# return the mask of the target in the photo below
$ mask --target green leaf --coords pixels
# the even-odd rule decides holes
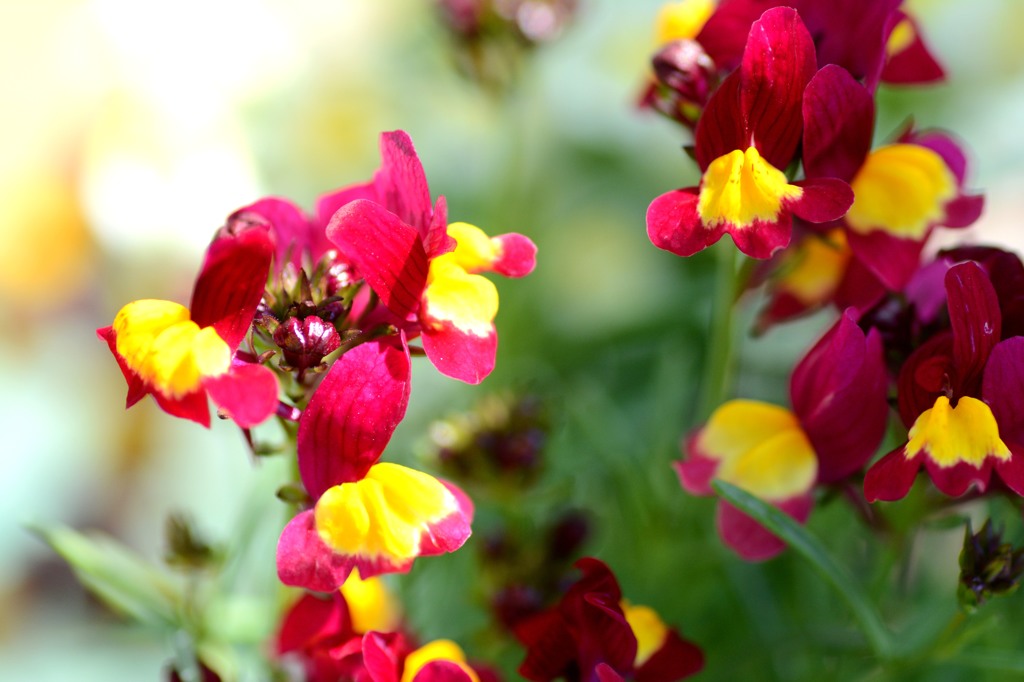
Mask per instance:
[[[885,625],[878,611],[860,586],[846,568],[834,560],[817,538],[808,530],[782,511],[735,486],[716,479],[711,485],[723,499],[755,520],[783,540],[814,567],[821,576],[834,587],[849,606],[876,655],[883,659],[891,658],[894,653],[893,635]]]
[[[162,628],[175,627],[180,624],[179,607],[182,601],[181,590],[169,575],[154,567],[113,538],[98,533],[87,535],[65,527],[57,526],[49,527],[36,526],[29,528],[67,561],[82,584],[115,610],[144,624]]]
[[[961,652],[949,658],[946,662],[975,668],[1012,673],[1024,674],[1024,653],[1017,651],[978,650],[969,652]]]

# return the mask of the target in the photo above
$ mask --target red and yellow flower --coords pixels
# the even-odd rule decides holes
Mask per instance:
[[[273,252],[273,242],[265,229],[232,222],[211,243],[195,285],[190,308],[170,301],[147,299],[126,304],[116,315],[113,325],[96,330],[99,337],[107,342],[128,384],[127,408],[150,394],[167,413],[210,426],[208,395],[222,412],[244,429],[262,422],[274,412],[278,403],[278,385],[273,373],[238,350],[248,332],[264,291]]]

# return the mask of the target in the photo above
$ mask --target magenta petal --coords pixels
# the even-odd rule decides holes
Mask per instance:
[[[463,491],[453,484],[444,480],[440,481],[455,497],[458,507],[456,511],[437,522],[429,525],[420,538],[419,551],[419,556],[432,556],[452,552],[460,548],[471,535],[471,525],[474,513],[474,508],[471,500]]]
[[[373,182],[363,184],[353,185],[328,193],[318,198],[316,205],[316,221],[321,231],[325,231],[333,216],[338,210],[349,203],[358,199],[363,199],[379,203],[383,203]]]
[[[462,667],[451,661],[439,659],[426,663],[413,678],[411,682],[471,682],[471,678]]]
[[[634,679],[638,682],[662,682],[668,680],[680,680],[695,674],[704,667],[704,656],[702,650],[690,641],[684,639],[673,629],[668,632],[662,645],[642,666],[635,671]]]
[[[116,334],[112,326],[96,329],[97,337],[106,342],[118,365],[128,385],[128,391],[126,399],[126,409],[131,407],[148,394],[149,390],[142,379],[137,373],[130,369],[122,357],[116,351]]]
[[[889,290],[899,291],[904,288],[918,268],[924,242],[910,239],[901,239],[880,230],[873,231],[867,234],[863,234],[847,229],[848,243],[853,253]]]
[[[749,136],[765,160],[776,168],[787,168],[800,142],[802,130],[802,99],[804,90],[816,70],[815,48],[810,35],[796,11],[788,7],[777,7],[767,11],[751,26],[740,69],[742,81],[741,90],[741,107]]]
[[[748,148],[751,142],[750,135],[741,106],[741,90],[742,84],[740,72],[736,71],[729,75],[719,86],[711,96],[698,120],[694,138],[695,142],[694,155],[701,170],[705,171],[712,162],[719,157],[737,149],[744,150]]]
[[[287,612],[282,621],[275,649],[278,654],[301,650],[315,645],[324,639],[351,633],[351,622],[348,605],[340,591],[335,591],[328,600],[306,592]]]
[[[404,644],[403,637],[400,633],[388,633],[370,632],[365,634],[362,640],[362,652],[364,664],[372,682],[398,682],[399,658],[399,652],[407,649]]]
[[[493,238],[501,245],[501,256],[492,266],[495,272],[507,277],[516,278],[523,277],[531,273],[536,265],[537,246],[528,238],[518,233],[510,233],[497,236]]]
[[[720,500],[717,507],[716,522],[720,536],[725,544],[735,551],[744,560],[754,562],[770,559],[782,552],[787,544],[753,519],[724,500]],[[802,524],[807,518],[813,505],[813,498],[809,495],[802,495],[774,505]]]
[[[321,592],[333,592],[343,584],[354,566],[352,558],[336,554],[322,541],[316,529],[313,511],[307,510],[297,515],[286,525],[279,539],[276,558],[278,577],[284,584]]]
[[[947,294],[947,303],[953,335],[953,367],[957,376],[953,378],[959,391],[974,395],[975,382],[981,380],[981,374],[992,350],[1001,339],[1001,315],[998,299],[992,284],[983,268],[973,260],[953,265],[945,274],[945,286]]]
[[[1011,456],[1009,460],[1005,461],[996,461],[994,467],[997,474],[1006,486],[1018,495],[1024,496],[1024,449],[1010,442],[1008,446],[1011,452]]]
[[[774,222],[755,220],[752,224],[737,228],[727,223],[724,229],[728,232],[739,250],[751,258],[765,259],[769,258],[779,250],[789,245],[792,237],[792,216],[789,211],[784,208]]]
[[[837,323],[811,350],[794,370],[791,382],[791,399],[794,410],[818,457],[819,467],[818,480],[825,483],[838,481],[860,469],[869,461],[883,438],[888,417],[887,387],[888,383],[880,335],[873,329],[866,339],[851,310],[846,312]]]
[[[725,231],[720,227],[705,229],[697,212],[698,195],[697,188],[685,188],[664,194],[654,199],[648,208],[646,218],[648,235],[652,243],[657,247],[683,257],[693,255],[719,240]]]
[[[190,307],[192,320],[201,327],[213,326],[232,351],[236,350],[248,332],[264,292],[274,252],[274,243],[265,226],[247,227],[236,233],[221,233],[210,244],[194,288]]]
[[[964,494],[974,485],[979,492],[985,492],[989,484],[992,468],[992,458],[986,458],[981,467],[977,467],[962,461],[950,467],[941,467],[934,463],[931,459],[926,457],[924,461],[924,466],[936,488],[944,494],[953,497],[958,497]]]
[[[263,422],[274,413],[278,404],[278,385],[276,377],[270,369],[258,364],[243,362],[235,360],[227,373],[214,377],[203,378],[203,385],[212,400],[241,428],[248,428]]]
[[[410,137],[406,132],[399,130],[380,134],[380,145],[382,165],[375,175],[374,182],[381,203],[403,221],[417,230],[422,240],[426,240],[428,227],[431,221],[431,200],[426,178],[421,164]]]
[[[275,245],[275,267],[279,270],[285,263],[290,262],[298,266],[302,265],[304,252],[308,252],[314,263],[322,256],[325,248],[330,246],[323,235],[321,228],[319,236],[303,211],[291,201],[274,197],[267,197],[260,200],[235,212],[229,219],[245,218],[245,214],[256,214],[265,220],[272,228]]]
[[[978,220],[984,209],[984,195],[965,195],[961,194],[944,205],[944,216],[940,224],[952,228],[959,228],[968,227]]]
[[[425,252],[430,260],[439,255],[453,251],[456,246],[456,240],[447,233],[447,204],[444,196],[439,196],[437,201],[423,240]]]
[[[906,48],[889,56],[881,74],[881,80],[887,83],[898,84],[918,84],[931,83],[943,80],[945,75],[943,68],[936,60],[920,37],[920,26],[915,20],[901,11],[897,11],[891,22],[894,27],[901,21],[908,21],[913,28],[914,39]]]
[[[672,465],[677,474],[682,488],[687,492],[694,495],[704,496],[714,494],[710,484],[720,465],[719,460],[697,454],[692,446],[699,432],[688,438],[687,449],[688,455],[685,460],[675,461]]]
[[[859,83],[844,69],[833,64],[826,66],[816,73],[805,90],[802,108],[804,122],[803,141],[803,161],[805,176],[809,178],[832,177],[850,182],[861,167],[870,150],[874,125],[874,102],[871,93]]]
[[[845,181],[835,178],[814,178],[793,183],[803,189],[801,197],[794,201],[787,203],[786,207],[800,218],[812,223],[822,223],[836,220],[844,216],[854,201],[854,194],[852,189]]]
[[[1000,436],[1004,441],[1024,442],[1024,337],[1016,336],[998,343],[993,349],[984,370],[982,396],[989,405],[998,425]]]
[[[922,461],[922,456],[918,456],[908,460],[905,456],[905,443],[887,454],[869,468],[865,475],[864,486],[864,494],[868,502],[872,503],[878,500],[891,501],[902,499],[909,492],[920,469]]]
[[[198,390],[177,398],[173,398],[154,391],[150,393],[162,410],[173,416],[193,421],[207,428],[210,428],[210,417],[207,394],[204,390]]]
[[[385,306],[400,318],[404,318],[418,308],[426,284],[428,260],[418,231],[379,204],[364,200],[357,200],[347,204],[335,213],[327,228],[327,235],[345,256],[353,262]]]
[[[383,339],[361,344],[343,354],[333,365],[317,388],[300,419],[297,437],[297,453],[300,476],[308,492],[316,499],[332,486],[361,479],[380,456],[405,413],[410,393],[410,361],[407,349]]]
[[[446,320],[437,327],[425,327],[422,331],[421,341],[426,355],[438,370],[446,376],[471,384],[478,384],[491,373],[495,364],[497,344],[497,333],[492,323],[489,335],[483,337],[461,331]]]

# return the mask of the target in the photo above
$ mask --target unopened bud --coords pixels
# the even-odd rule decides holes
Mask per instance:
[[[1021,575],[1024,570],[1024,549],[1016,549],[1009,543],[1003,543],[1002,531],[993,529],[990,520],[986,520],[981,530],[976,534],[972,534],[970,522],[966,526],[964,544],[960,557],[960,581],[958,591],[958,596],[961,606],[968,611],[973,611],[983,602],[993,596],[1008,594],[1017,589]]]
[[[312,315],[302,318],[291,317],[277,327],[274,333],[274,341],[282,350],[284,361],[290,369],[301,371],[320,365],[324,357],[340,347],[341,339],[335,327],[317,316]]]

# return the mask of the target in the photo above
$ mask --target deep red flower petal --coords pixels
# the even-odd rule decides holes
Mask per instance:
[[[400,661],[409,653],[409,647],[402,633],[388,633],[370,632],[363,635],[362,646],[364,664],[372,682],[398,682]]]
[[[1018,495],[1024,496],[1024,449],[1014,443],[1006,443],[1011,452],[1010,460],[1004,461],[997,460],[994,466],[996,472],[1005,485]]]
[[[993,458],[987,457],[980,468],[963,461],[959,462],[950,467],[940,467],[927,457],[923,457],[924,466],[936,488],[946,495],[953,497],[959,497],[974,485],[979,492],[985,492],[989,484],[993,463]]]
[[[380,204],[384,203],[379,195],[373,182],[367,183],[349,186],[326,194],[318,198],[316,205],[316,220],[320,231],[324,233],[326,239],[326,228],[337,211],[349,203],[358,199],[368,200]]]
[[[548,682],[562,675],[575,659],[576,653],[576,643],[561,612],[555,609],[536,614],[518,622],[515,627],[515,636],[526,649],[526,655],[517,672],[524,678],[536,682]]]
[[[241,229],[238,233],[220,233],[210,244],[194,288],[190,305],[191,319],[200,327],[212,326],[234,353],[248,332],[264,292],[274,252],[274,242],[266,227],[255,226]]]
[[[716,522],[719,534],[725,544],[745,560],[753,562],[762,561],[772,558],[782,552],[786,546],[784,542],[756,521],[724,500],[719,500],[717,507]],[[813,506],[813,498],[809,495],[801,495],[776,504],[778,508],[802,524],[806,521]]]
[[[794,5],[811,31],[816,36],[817,60],[819,65],[839,64],[859,80],[863,80],[869,89],[875,90],[886,56],[886,44],[893,14],[902,0],[852,0],[825,2],[818,0],[795,0]]]
[[[801,219],[813,223],[823,223],[837,220],[845,215],[854,201],[854,194],[852,189],[845,181],[835,178],[812,178],[793,183],[802,188],[803,192],[800,198],[786,203],[786,207]]]
[[[444,196],[439,196],[437,201],[423,240],[425,252],[430,260],[439,255],[453,251],[456,247],[456,240],[447,233],[447,204]]]
[[[130,369],[122,357],[116,351],[116,333],[112,326],[96,329],[97,337],[106,342],[118,365],[128,385],[128,391],[126,399],[126,409],[131,407],[148,394],[149,390],[142,379],[137,373]]]
[[[351,622],[348,605],[340,591],[333,591],[327,599],[308,593],[304,594],[287,612],[283,618],[276,642],[276,651],[280,654],[306,649],[315,646],[319,641],[344,635],[351,632]]]
[[[1009,445],[1009,441],[1024,443],[1024,337],[1016,336],[998,343],[993,349],[984,370],[982,389],[981,394],[989,406],[998,424],[1001,439]]]
[[[278,577],[285,584],[322,592],[333,592],[342,585],[355,565],[353,557],[336,554],[321,539],[316,528],[313,511],[307,510],[297,515],[286,525],[279,539],[276,557]]]
[[[383,304],[397,316],[403,319],[418,308],[426,283],[428,268],[428,260],[418,231],[413,227],[379,204],[364,200],[356,200],[345,205],[334,214],[327,228],[327,236],[339,249],[343,255],[354,263],[369,285],[380,298]]]
[[[227,373],[213,377],[205,377],[201,382],[211,398],[240,428],[248,428],[263,422],[274,413],[278,404],[278,385],[276,377],[270,369],[261,365],[235,360]]]
[[[431,202],[429,190],[424,171],[409,135],[401,130],[382,133],[380,138],[381,166],[374,177],[374,183],[382,204],[407,224],[415,228],[419,233],[421,240],[425,241],[431,221]]]
[[[888,415],[887,390],[888,383],[880,335],[873,329],[866,338],[856,321],[854,310],[845,313],[836,324],[809,352],[793,371],[790,391],[793,408],[818,457],[818,480],[825,483],[838,481],[863,467],[874,454],[884,435]]]
[[[646,218],[648,235],[652,243],[657,247],[683,257],[690,256],[718,241],[725,230],[720,226],[710,229],[704,227],[697,212],[698,195],[697,188],[686,188],[666,193],[654,199],[648,208]]]
[[[948,307],[953,336],[953,368],[956,374],[954,389],[962,394],[977,395],[982,372],[992,350],[1001,338],[1001,315],[998,298],[986,272],[980,265],[972,261],[953,265],[946,273],[945,280]]]
[[[421,341],[427,357],[440,372],[446,376],[471,384],[478,384],[491,373],[495,364],[497,345],[497,332],[492,323],[488,336],[481,336],[460,330],[450,322],[444,321],[435,326],[429,326],[422,329]]]
[[[848,243],[853,253],[889,290],[896,291],[902,290],[919,267],[924,241],[898,238],[882,230],[877,230],[864,234],[848,229],[847,234]]]
[[[802,107],[804,127],[803,136],[803,163],[805,176],[809,178],[832,177],[851,182],[870,151],[874,126],[874,101],[870,92],[841,67],[831,64],[816,72],[805,90]]]
[[[308,492],[316,499],[332,486],[347,482],[360,480],[380,456],[406,411],[410,392],[410,359],[406,347],[386,338],[360,344],[343,354],[332,366],[319,385],[300,419],[297,437],[297,455],[301,479]]]
[[[413,678],[413,682],[472,682],[472,679],[466,671],[459,665],[451,661],[439,659],[426,663]]]
[[[920,346],[905,360],[897,378],[897,394],[899,414],[905,426],[909,428],[923,411],[933,407],[936,398],[945,391],[948,376],[952,371],[952,352],[953,344],[952,335],[949,331],[933,336]]]
[[[750,134],[741,107],[742,77],[740,71],[735,71],[722,82],[709,99],[697,123],[694,136],[694,156],[702,172],[716,159],[735,150],[746,150],[751,144]]]
[[[331,247],[323,233],[323,226],[316,228],[302,210],[291,201],[275,197],[267,197],[236,211],[229,219],[245,218],[245,214],[255,214],[264,219],[271,227],[275,244],[275,267],[279,270],[284,264],[289,262],[302,267],[304,253],[309,253],[314,263]]]
[[[788,246],[792,238],[792,215],[784,206],[775,221],[770,221],[755,220],[749,225],[734,227],[728,223],[724,225],[724,231],[728,233],[740,251],[752,258],[765,259],[769,258],[779,250]],[[706,230],[706,233],[711,234],[713,230]]]
[[[893,27],[903,21],[908,21],[913,31],[913,38],[910,44],[896,53],[889,55],[881,74],[881,80],[887,83],[898,84],[918,84],[931,83],[943,80],[945,76],[943,68],[936,60],[922,39],[919,24],[911,17],[901,11],[896,11],[890,21]]]
[[[816,70],[815,48],[810,35],[796,11],[787,7],[777,7],[767,11],[751,26],[740,69],[741,77],[741,110],[750,139],[766,161],[776,168],[782,169],[788,166],[800,142],[802,130],[802,99],[804,90]]]
[[[695,674],[704,668],[704,655],[701,649],[693,643],[682,638],[674,629],[668,631],[665,641],[657,651],[635,671],[634,677],[637,682],[664,682],[672,680],[680,680]]]
[[[210,428],[210,415],[207,395],[204,390],[198,390],[177,398],[166,396],[157,391],[150,392],[162,410],[173,416],[193,421],[207,428]]]
[[[883,457],[869,468],[865,475],[864,492],[866,500],[872,503],[878,500],[891,501],[899,500],[906,496],[913,484],[922,463],[923,456],[919,455],[909,460],[904,455],[905,443]]]

